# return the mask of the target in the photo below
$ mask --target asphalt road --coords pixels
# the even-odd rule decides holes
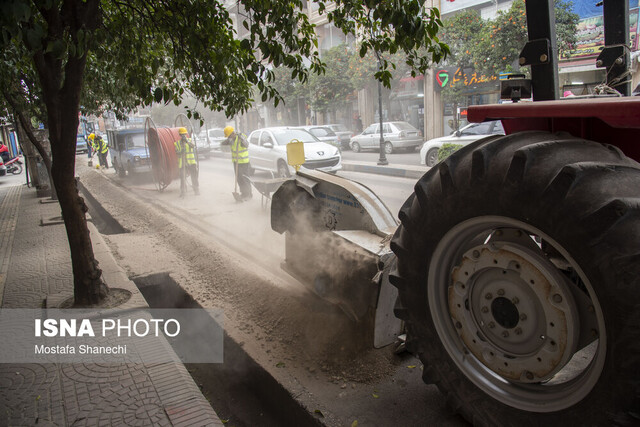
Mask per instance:
[[[186,220],[217,244],[225,246],[230,253],[247,260],[262,277],[270,277],[286,288],[301,292],[301,284],[293,279],[279,267],[284,258],[284,237],[270,229],[270,211],[259,193],[254,190],[254,200],[237,204],[231,194],[234,189],[234,176],[230,159],[225,157],[214,157],[200,162],[200,196],[195,196],[190,188],[185,198],[179,198],[179,183],[175,181],[162,192],[158,192],[151,181],[142,177],[119,178],[111,170],[96,172],[106,174],[116,183],[126,188],[145,203],[151,203],[174,215],[182,220]],[[354,390],[350,389],[348,398],[336,397],[332,387],[339,387],[323,381],[305,385],[326,407],[331,408],[332,416],[342,419],[350,419],[353,415],[363,425],[428,425],[457,426],[466,424],[459,417],[452,415],[445,406],[445,399],[433,385],[425,385],[420,378],[419,362],[408,355],[406,360],[400,361],[397,371],[383,381],[359,386]],[[338,175],[360,182],[377,194],[396,217],[400,206],[412,192],[416,179],[411,179],[342,171]],[[257,173],[256,178],[271,178],[267,173]]]

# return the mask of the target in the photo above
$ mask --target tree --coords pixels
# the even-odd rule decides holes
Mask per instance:
[[[51,172],[51,159],[48,152],[33,132],[32,120],[41,123],[46,123],[46,113],[41,92],[37,83],[37,77],[31,64],[19,55],[15,44],[8,44],[2,52],[2,69],[0,69],[0,83],[2,88],[0,94],[5,103],[4,108],[13,116],[16,129],[27,159],[27,167],[34,172],[36,163],[33,154],[33,148],[38,152],[47,170],[51,186],[50,190],[52,199],[57,198],[53,183]],[[32,178],[38,175],[32,173]],[[29,147],[29,143],[34,147]]]
[[[478,11],[473,9],[467,9],[444,21],[443,25],[442,40],[450,47],[450,54],[447,59],[447,64],[454,69],[463,69],[472,67],[478,59],[478,52],[476,48],[479,39],[482,40],[486,25],[487,25],[480,15]],[[462,85],[448,84],[443,90],[443,98],[446,103],[452,104],[453,112],[453,129],[459,129],[459,124],[457,114],[457,108],[459,104],[464,103],[465,93],[465,89]],[[454,76],[450,76],[451,81]]]
[[[341,45],[330,49],[324,53],[323,60],[326,64],[325,72],[311,75],[307,86],[309,103],[315,111],[326,112],[336,109],[345,105],[348,96],[353,93],[354,87],[350,78],[349,69],[350,54],[345,45]]]
[[[495,19],[486,23],[480,37],[470,48],[473,53],[477,72],[488,75],[496,75],[504,71],[520,71],[518,61],[520,52],[528,40],[527,25],[524,0],[515,0],[507,11],[499,11]],[[571,12],[572,2],[563,0],[555,0],[557,46],[560,54],[571,49],[576,42],[576,32],[579,16]]]
[[[218,0],[130,0],[126,1],[72,0],[16,0],[0,4],[1,43],[3,50],[11,46],[16,47],[16,56],[35,71],[45,107],[52,153],[52,176],[61,206],[71,252],[76,307],[99,303],[108,293],[93,253],[85,216],[87,208],[77,189],[74,177],[75,143],[81,99],[91,109],[111,108],[122,113],[136,103],[149,105],[154,101],[172,102],[177,105],[185,94],[191,93],[208,108],[225,111],[228,117],[247,109],[251,105],[253,85],[257,87],[263,102],[273,99],[276,106],[282,99],[273,85],[275,67],[286,67],[292,70],[292,78],[305,82],[310,74],[319,72],[325,67],[314,49],[317,45],[313,27],[303,12],[303,0],[239,0],[247,14],[242,24],[248,31],[248,38],[237,40],[229,14]],[[408,55],[407,63],[419,72],[424,72],[431,59],[417,56],[417,49],[426,45],[434,60],[439,60],[446,48],[435,39],[439,23],[437,10],[423,10],[419,1],[388,2],[339,0],[329,17],[343,32],[352,34],[373,25],[378,35],[364,39],[361,49],[362,57],[370,47],[377,52],[404,50]],[[386,62],[376,76],[388,85]],[[324,1],[318,1],[321,11],[325,10]]]

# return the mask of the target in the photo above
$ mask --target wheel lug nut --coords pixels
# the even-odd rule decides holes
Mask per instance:
[[[562,296],[558,294],[554,294],[553,297],[553,301],[557,303],[561,303],[563,299],[562,300]]]
[[[519,302],[519,298],[515,297],[512,299],[512,303],[515,305],[517,305]]]
[[[514,331],[516,335],[521,335],[522,333],[522,329],[518,327],[518,329],[517,327]]]
[[[490,322],[488,325],[489,328],[493,329],[495,327],[495,323],[494,322]]]
[[[480,252],[478,250],[474,250],[472,254],[473,257],[475,258],[479,258],[480,256]]]
[[[498,295],[503,296],[505,293],[506,292],[502,289],[499,289],[497,292]]]
[[[460,329],[462,328],[462,324],[458,321],[457,323],[456,321],[456,328]]]
[[[527,319],[527,315],[525,313],[521,313],[523,314],[520,314],[520,320],[523,321]]]
[[[481,311],[483,312],[481,313],[488,313],[489,311],[488,307],[482,307]]]
[[[509,332],[505,330],[505,331],[502,332],[502,336],[505,338],[509,337]]]
[[[491,293],[487,293],[485,296],[486,299],[488,300],[492,299],[492,295]]]
[[[528,371],[524,371],[522,375],[528,379],[529,380],[533,380],[534,377],[532,373]]]

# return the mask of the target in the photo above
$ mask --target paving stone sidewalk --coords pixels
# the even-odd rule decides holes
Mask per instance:
[[[196,426],[223,425],[182,364],[169,363],[141,364],[0,364],[0,426],[44,425],[73,426],[79,425]],[[0,307],[5,308],[38,308],[49,306],[70,296],[73,288],[71,263],[65,229],[60,220],[60,206],[56,203],[41,203],[34,189],[19,185],[0,189]],[[93,224],[89,224],[95,253],[108,286],[129,289],[134,295],[124,308],[146,306],[144,299],[113,258],[106,244]]]

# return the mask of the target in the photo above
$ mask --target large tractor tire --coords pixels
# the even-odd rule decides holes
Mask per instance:
[[[528,132],[476,142],[456,152],[424,175],[400,211],[401,223],[390,245],[399,260],[390,280],[400,290],[396,314],[407,322],[409,349],[419,354],[424,366],[424,381],[438,385],[452,409],[476,425],[607,425],[639,423],[640,408],[640,165],[622,154],[618,149],[563,134]]]

